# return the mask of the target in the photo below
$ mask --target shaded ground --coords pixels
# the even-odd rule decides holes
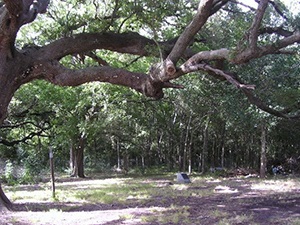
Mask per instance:
[[[103,224],[110,225],[125,224],[150,225],[163,224],[204,224],[275,224],[300,224],[300,179],[290,179],[286,178],[273,180],[260,181],[256,179],[234,178],[235,179],[192,178],[192,184],[176,184],[171,177],[154,177],[150,178],[99,179],[71,180],[67,179],[58,183],[56,188],[63,191],[56,202],[45,198],[35,198],[40,194],[45,196],[45,187],[40,185],[15,187],[6,187],[6,191],[15,204],[15,212],[6,212],[1,214],[0,224],[28,225],[35,224],[44,225],[48,224],[55,225],[90,225]],[[129,188],[125,199],[118,201],[112,199],[110,203],[105,202],[101,203],[93,196],[100,189],[111,187],[110,185],[120,186],[122,189],[108,189],[112,196],[119,197],[118,192],[124,188]],[[75,191],[79,191],[75,195],[68,195]],[[70,196],[77,196],[73,200]],[[131,193],[140,193],[135,195]]]

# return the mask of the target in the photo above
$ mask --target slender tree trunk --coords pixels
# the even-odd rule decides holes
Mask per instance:
[[[70,161],[69,161],[71,173],[72,178],[74,176],[76,176],[77,172],[78,171],[75,171],[77,167],[76,164],[76,152],[75,147],[72,142],[71,140],[70,151]]]
[[[187,153],[188,155],[189,141],[190,125],[191,123],[192,115],[189,115],[188,123],[186,129],[185,137],[184,141],[184,145],[183,160],[183,171],[186,171],[188,158],[187,155],[188,157]]]
[[[264,121],[263,120],[261,127],[261,149],[260,166],[260,178],[263,179],[266,177],[266,170],[267,166],[266,165],[267,161],[266,154],[266,125]]]
[[[171,171],[172,171],[174,167],[174,156],[173,151],[174,153],[173,146],[173,142],[171,136],[170,138],[170,134],[168,137],[167,148],[167,157],[166,155],[168,170]]]
[[[117,170],[120,171],[121,169],[121,160],[120,149],[120,145],[118,137],[117,140],[115,142],[115,147],[117,154]]]
[[[193,137],[193,131],[191,134],[189,146],[188,153],[188,173],[191,174],[192,172],[192,153]]]
[[[221,163],[221,167],[224,168],[225,166],[225,141],[226,135],[225,137],[226,133],[226,121],[224,121],[222,129],[221,140],[221,147],[220,145],[221,151],[221,158],[220,156]]]
[[[157,149],[159,157],[159,160],[160,164],[164,162],[164,159],[165,157],[162,151],[161,144],[163,136],[163,132],[158,132],[157,135]],[[151,146],[152,141],[150,138],[150,143],[149,143]]]
[[[124,167],[124,173],[127,174],[129,170],[129,157],[127,149],[126,152],[125,150],[123,155]]]
[[[85,144],[86,140],[84,136],[81,136],[79,140],[79,146],[77,152],[77,163],[78,171],[77,176],[81,178],[85,178],[84,171],[84,154]]]
[[[208,118],[207,120],[204,131],[203,138],[203,144],[202,155],[201,172],[204,173],[206,172],[206,162],[208,150],[208,133],[209,121],[210,121]]]
[[[77,158],[77,150],[74,144],[75,143],[72,143],[70,149],[70,165],[71,173],[71,177],[76,177],[78,173]]]
[[[141,157],[141,163],[142,169],[144,172],[145,168],[145,161],[144,152]]]
[[[221,167],[224,168],[225,166],[225,146],[223,143],[221,151]]]

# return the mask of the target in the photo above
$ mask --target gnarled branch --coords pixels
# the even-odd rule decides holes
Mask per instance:
[[[104,49],[113,51],[121,53],[127,53],[136,55],[145,56],[150,54],[149,47],[156,46],[154,41],[150,39],[144,37],[136,33],[130,32],[126,33],[84,33],[76,35],[72,37],[63,38],[56,41],[41,48],[32,55],[38,60],[58,60],[65,56],[79,53],[86,52],[97,49]],[[162,43],[162,45],[167,45],[167,43]],[[158,51],[156,55],[159,55]]]

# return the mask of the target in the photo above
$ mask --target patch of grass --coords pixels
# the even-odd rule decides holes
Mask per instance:
[[[9,223],[7,224],[15,225],[16,224],[20,224],[20,222],[17,218],[13,217],[11,217]]]
[[[293,219],[289,219],[289,224],[292,225],[300,225],[300,218],[291,218]]]
[[[220,210],[218,209],[215,210],[210,213],[211,218],[212,217],[218,219],[223,218],[228,216],[228,213]]]
[[[136,184],[120,185],[111,185],[107,187],[96,190],[77,191],[75,195],[76,198],[90,202],[95,203],[102,203],[106,204],[119,203],[123,203],[128,202],[131,200],[139,200],[146,199],[150,197],[151,189],[153,188],[152,185],[148,184],[142,184],[134,183]]]
[[[253,215],[248,215],[244,214],[238,215],[232,215],[228,213],[223,214],[223,213],[219,214],[221,215],[214,218],[219,219],[218,225],[226,225],[239,224],[243,224],[256,225],[256,223],[252,222],[253,220]],[[223,218],[220,218],[221,217]]]
[[[128,220],[140,221],[151,224],[197,224],[198,220],[202,218],[214,224],[224,225],[229,224],[249,224],[254,225],[258,218],[255,211],[248,215],[249,212],[243,210],[238,206],[246,206],[259,208],[262,201],[270,200],[281,206],[287,205],[292,206],[299,196],[298,192],[300,184],[299,179],[277,181],[273,180],[238,179],[228,178],[229,179],[206,177],[195,177],[191,176],[192,184],[177,184],[174,180],[176,175],[168,176],[158,175],[160,176],[127,177],[92,179],[61,178],[56,184],[56,199],[52,199],[51,187],[50,183],[42,183],[35,185],[23,185],[11,187],[4,186],[5,191],[9,198],[17,203],[20,202],[49,203],[54,208],[48,213],[57,213],[56,206],[62,213],[70,211],[76,211],[77,207],[84,211],[87,204],[87,211],[96,205],[90,203],[114,204],[120,206],[119,208],[141,207],[154,210],[149,213],[134,215],[129,214],[120,217],[120,220]],[[282,224],[300,225],[300,219],[295,217],[279,219],[280,210],[266,222],[282,222]],[[237,190],[234,194],[214,191],[217,186]],[[49,211],[48,204],[42,204],[39,209],[41,211]],[[262,196],[262,198],[257,198],[256,192]],[[56,204],[52,204],[54,200]]]
[[[121,220],[131,220],[135,218],[135,215],[130,214],[126,214],[119,217]]]
[[[190,214],[188,210],[190,208],[187,206],[179,206],[171,205],[168,209],[162,210],[155,210],[154,209],[153,214],[144,216],[141,217],[142,222],[150,223],[169,224],[170,222],[173,224],[191,224],[190,217],[189,219]]]

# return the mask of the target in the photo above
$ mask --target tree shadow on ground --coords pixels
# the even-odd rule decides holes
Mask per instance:
[[[275,194],[264,196],[254,196],[237,193],[231,194],[221,194],[217,193],[212,196],[201,197],[189,196],[185,197],[181,196],[171,198],[162,196],[149,199],[149,201],[139,202],[132,202],[125,204],[85,204],[73,202],[32,203],[14,204],[14,211],[19,211],[44,212],[53,210],[57,210],[63,212],[86,212],[112,210],[122,210],[130,208],[135,208],[137,214],[140,208],[145,208],[162,207],[170,210],[164,212],[164,215],[157,215],[158,217],[176,214],[176,207],[186,207],[189,214],[189,221],[193,224],[215,224],[222,220],[231,221],[231,224],[249,224],[249,222],[261,224],[281,224],[285,223],[287,218],[300,218],[300,193]],[[154,221],[150,224],[159,224]],[[109,222],[106,224],[113,224],[113,222]],[[169,222],[168,224],[177,224]]]
[[[271,224],[275,225],[288,224],[296,224],[288,221],[293,218],[299,222],[300,220],[300,190],[296,185],[296,188],[286,192],[282,191],[277,191],[261,190],[252,188],[256,181],[234,179],[229,181],[225,180],[218,182],[203,182],[187,185],[172,185],[170,180],[159,180],[156,184],[156,194],[142,201],[133,199],[120,203],[105,204],[101,203],[61,202],[38,202],[18,203],[14,204],[13,209],[16,212],[36,212],[40,213],[52,211],[67,212],[84,212],[97,213],[102,211],[118,213],[125,212],[130,208],[130,214],[134,214],[134,218],[148,215],[144,209],[151,209],[157,207],[163,209],[163,212],[150,213],[151,222],[138,222],[133,224],[152,224],[150,225],[160,224],[160,218],[172,219],[177,216],[180,220],[177,222],[165,222],[162,224],[199,224],[203,225],[214,224]],[[123,224],[124,218],[117,219],[103,224],[109,225],[114,224]],[[184,188],[180,191],[174,190],[174,186],[177,188]],[[145,183],[154,181],[148,178]],[[176,194],[170,194],[170,191],[177,191]]]

